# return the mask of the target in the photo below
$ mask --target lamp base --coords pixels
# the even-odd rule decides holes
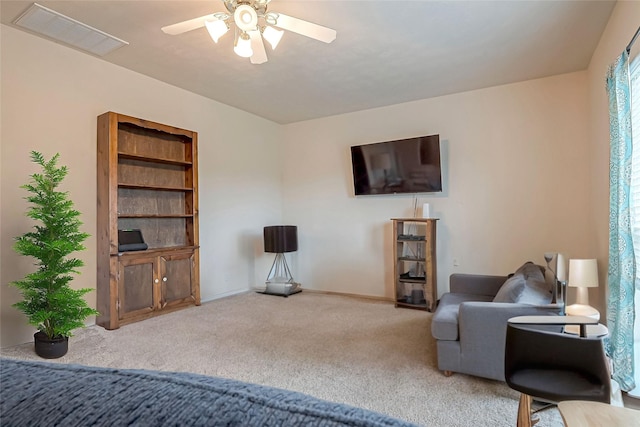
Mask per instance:
[[[593,318],[599,321],[600,317],[600,314],[598,310],[588,305],[582,304],[573,304],[566,307],[565,311],[567,315],[578,316],[584,316]]]
[[[262,292],[258,292],[264,294],[273,295],[287,297],[290,295],[301,292],[302,290],[300,283],[294,282],[266,282],[266,289]]]
[[[600,314],[598,310],[588,305],[582,304],[573,304],[565,307],[565,312],[567,316],[584,316],[600,320]],[[597,324],[599,325],[587,325],[587,336],[592,335],[597,336],[606,335],[608,331],[604,325]],[[575,325],[568,325],[564,327],[565,333],[579,335],[579,327]]]

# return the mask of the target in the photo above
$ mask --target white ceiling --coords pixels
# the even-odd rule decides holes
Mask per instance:
[[[616,1],[393,1],[348,1],[272,0],[268,9],[337,29],[337,39],[330,45],[287,32],[275,52],[267,45],[268,63],[255,65],[233,53],[231,32],[215,45],[204,28],[176,36],[164,34],[160,27],[225,9],[221,0],[195,1],[85,1],[37,1],[42,5],[131,43],[103,57],[107,61],[282,124],[339,114],[586,69]],[[1,0],[0,21],[8,25],[33,2]]]

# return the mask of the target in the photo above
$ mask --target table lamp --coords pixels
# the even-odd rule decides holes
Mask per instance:
[[[576,303],[566,307],[566,311],[567,315],[585,316],[594,318],[599,320],[600,316],[598,310],[589,305],[588,296],[588,288],[598,287],[599,283],[598,280],[597,259],[570,259],[569,264],[569,271],[568,286],[577,288],[577,294]]]
[[[268,253],[275,253],[276,255],[270,271],[265,282],[266,288],[263,293],[267,294],[283,296],[288,296],[295,293],[301,292],[300,284],[295,282],[288,267],[284,253],[297,251],[298,247],[297,234],[297,227],[289,225],[264,226],[264,251]]]
[[[553,275],[552,296],[552,304],[561,304],[562,308],[561,311],[561,315],[565,315],[566,299],[566,287],[567,283],[565,259],[563,253],[545,252],[544,256],[549,272]]]

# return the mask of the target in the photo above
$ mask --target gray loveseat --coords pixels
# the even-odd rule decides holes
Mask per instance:
[[[504,381],[504,354],[507,320],[512,317],[526,315],[559,315],[561,310],[561,305],[551,303],[552,296],[551,291],[554,281],[553,274],[545,271],[544,267],[529,262],[522,265],[512,276],[496,276],[461,274],[453,274],[450,278],[450,293],[443,294],[432,320],[432,334],[437,343],[438,368],[448,375],[455,372]]]

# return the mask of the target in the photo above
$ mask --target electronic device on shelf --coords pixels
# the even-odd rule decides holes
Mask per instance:
[[[423,241],[425,240],[425,236],[419,235],[403,234],[399,234],[398,236],[398,240],[417,241]]]
[[[125,230],[118,230],[118,251],[120,252],[145,250],[148,249],[148,245],[144,241],[141,230],[139,229],[129,229]]]

